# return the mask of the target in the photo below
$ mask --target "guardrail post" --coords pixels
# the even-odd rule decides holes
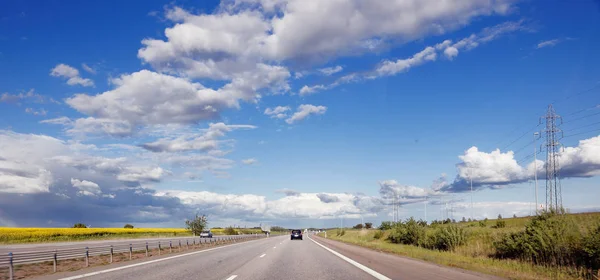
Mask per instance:
[[[172,253],[172,241],[169,241],[169,253]]]
[[[110,248],[110,259],[109,263],[112,263],[113,261],[113,251],[114,253],[113,249],[113,245],[111,245]]]
[[[179,242],[178,251],[181,252],[181,240],[179,240]]]
[[[53,272],[56,273],[57,271],[57,250],[54,251],[53,260]]]
[[[132,245],[130,242],[129,253],[129,257],[131,261],[132,259]]]
[[[195,239],[193,239],[193,247],[195,250],[196,244]]]
[[[148,243],[147,241],[145,245],[147,246],[145,246],[146,248],[146,257],[148,257]]]
[[[13,253],[11,252],[8,253],[9,259],[9,279],[12,280],[14,279],[14,275],[13,260]]]
[[[86,255],[85,258],[86,265],[84,266],[88,267],[89,265],[89,248],[87,247],[85,247],[86,252],[85,255]]]
[[[158,254],[161,255],[161,244],[159,240],[158,245]]]
[[[189,250],[189,241],[190,240],[186,239],[186,250]]]

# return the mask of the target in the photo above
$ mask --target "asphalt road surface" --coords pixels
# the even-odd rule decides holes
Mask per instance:
[[[306,235],[303,240],[290,240],[288,236],[277,236],[198,251],[166,256],[162,258],[140,260],[103,266],[72,272],[59,273],[39,278],[44,280],[57,279],[173,279],[181,280],[194,279],[237,280],[250,279],[284,279],[288,280],[327,279],[461,279],[469,280],[480,279],[500,279],[495,277],[462,270],[444,267],[420,261],[378,252],[360,247]]]
[[[5,255],[10,252],[14,253],[18,253],[36,251],[47,251],[71,249],[79,249],[87,247],[95,247],[108,246],[112,245],[116,247],[119,246],[128,246],[130,243],[141,244],[139,243],[164,241],[167,246],[169,241],[181,240],[190,239],[190,244],[193,238],[198,242],[200,237],[185,237],[150,238],[124,239],[101,240],[91,241],[60,242],[52,243],[22,244],[8,245],[0,245],[0,255]],[[212,239],[217,239],[229,237],[224,235],[214,235]],[[203,238],[204,242],[210,238]]]

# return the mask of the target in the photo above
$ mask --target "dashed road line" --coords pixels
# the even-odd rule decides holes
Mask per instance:
[[[259,258],[263,258],[266,254],[262,254]]]
[[[225,280],[232,280],[236,278],[237,276],[238,275],[233,275],[228,278]]]

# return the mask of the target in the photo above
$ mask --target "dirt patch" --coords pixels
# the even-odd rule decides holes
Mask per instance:
[[[24,279],[36,276],[48,275],[54,273],[54,265],[53,261],[40,262],[42,263],[14,265],[14,279]],[[174,254],[220,246],[228,244],[242,242],[240,241],[231,241],[219,240],[218,243],[200,243],[186,245],[182,244],[181,248],[177,244],[173,244],[173,248],[163,247],[160,251],[157,249],[152,249],[148,251],[148,257],[163,255]],[[86,262],[84,257],[80,258],[64,260],[58,260],[56,268],[56,272],[65,272],[74,271],[86,268]],[[110,254],[105,255],[95,256],[89,257],[89,267],[95,267],[110,264]],[[130,260],[130,254],[128,253],[117,253],[113,254],[113,262],[125,262]],[[9,280],[9,271],[8,267],[0,267],[0,280]],[[134,251],[131,255],[131,260],[146,258],[146,252],[145,251]]]

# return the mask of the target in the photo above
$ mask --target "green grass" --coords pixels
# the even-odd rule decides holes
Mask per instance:
[[[493,257],[495,249],[492,243],[508,233],[522,231],[530,221],[532,217],[523,217],[519,218],[505,218],[505,228],[493,228],[497,220],[488,220],[486,227],[480,227],[478,222],[456,223],[452,225],[464,228],[468,237],[465,245],[460,246],[453,251],[443,251],[431,250],[415,246],[391,243],[388,239],[390,231],[385,231],[380,238],[374,238],[380,230],[346,230],[344,235],[339,235],[337,229],[327,231],[328,238],[362,246],[373,249],[423,260],[443,265],[491,274],[512,279],[586,279],[582,275],[586,275],[586,270],[581,268],[535,265],[524,261],[509,259],[498,259]],[[600,213],[583,213],[579,214],[568,214],[582,230],[586,230],[592,226],[600,223]],[[447,227],[451,225],[437,225],[437,227]],[[435,230],[429,227],[428,231]],[[589,272],[586,278],[590,279]]]

